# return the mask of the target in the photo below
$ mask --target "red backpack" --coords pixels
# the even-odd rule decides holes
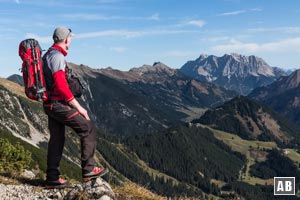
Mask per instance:
[[[26,39],[21,42],[19,46],[19,55],[23,61],[22,66],[22,70],[23,78],[25,89],[25,93],[27,97],[33,100],[40,101],[45,101],[49,98],[48,97],[44,75],[43,70],[42,64],[43,65],[42,55],[42,50],[37,40],[33,39]]]

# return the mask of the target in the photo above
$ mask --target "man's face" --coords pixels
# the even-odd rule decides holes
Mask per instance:
[[[68,50],[70,46],[71,42],[71,37],[67,37],[65,43],[66,41],[66,50]]]

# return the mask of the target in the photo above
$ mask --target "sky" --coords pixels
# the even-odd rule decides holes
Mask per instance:
[[[0,76],[5,78],[13,74],[21,74],[20,70],[22,62],[18,54],[19,43],[26,38],[36,38],[45,51],[53,44],[52,35],[55,28],[61,26],[70,27],[75,35],[72,41],[66,60],[77,64],[83,64],[93,68],[103,68],[110,67],[124,71],[147,64],[151,65],[155,62],[160,61],[172,68],[178,69],[190,60],[195,60],[202,54],[221,56],[225,54],[236,53],[248,56],[253,55],[263,58],[269,65],[289,69],[297,69],[300,64],[300,1],[296,0],[150,0],[51,0],[45,1],[37,0],[0,0]]]

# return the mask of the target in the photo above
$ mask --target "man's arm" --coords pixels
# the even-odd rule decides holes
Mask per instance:
[[[60,95],[64,98],[67,103],[76,109],[77,109],[80,114],[88,120],[90,120],[90,119],[87,112],[78,102],[74,97],[72,93],[69,88],[64,70],[65,64],[64,56],[60,53],[56,53],[54,54],[48,58],[47,62],[52,64],[51,65],[51,70],[53,75],[54,83]]]
[[[78,110],[79,113],[88,120],[90,120],[90,119],[86,110],[86,109],[83,108],[75,98],[74,99],[68,102],[71,106]]]

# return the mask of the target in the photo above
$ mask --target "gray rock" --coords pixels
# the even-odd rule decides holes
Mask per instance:
[[[26,170],[21,174],[21,177],[28,179],[34,179],[36,176],[32,171]]]
[[[102,179],[101,178],[97,178],[90,181],[82,184],[83,185],[77,185],[66,195],[64,199],[67,200],[71,200],[76,199],[80,197],[88,199],[101,200],[111,200],[115,199],[115,195],[111,188],[109,184]]]
[[[99,200],[111,200],[112,198],[106,195],[102,196]]]
[[[108,183],[101,179],[102,178],[98,178],[82,184],[78,184],[71,188],[59,189],[47,189],[40,187],[29,185],[24,184],[18,185],[5,185],[0,183],[0,199],[3,200],[20,200],[18,199],[27,200],[39,200],[43,199],[60,200],[75,200],[79,199],[92,200],[115,200],[115,195]]]

